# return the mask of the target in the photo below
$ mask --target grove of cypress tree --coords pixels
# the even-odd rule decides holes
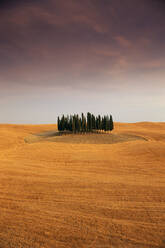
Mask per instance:
[[[57,127],[59,131],[63,131],[80,132],[86,132],[86,131],[90,132],[93,130],[97,130],[112,131],[114,127],[112,115],[108,116],[105,116],[105,115],[102,117],[99,115],[95,117],[94,115],[88,112],[87,115],[87,119],[82,112],[81,116],[80,118],[78,114],[70,115],[69,117],[68,115],[66,116],[62,115],[61,120],[59,116],[57,119]]]

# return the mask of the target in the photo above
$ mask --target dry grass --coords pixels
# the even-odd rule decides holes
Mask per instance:
[[[125,137],[124,142],[113,143],[109,141],[105,142],[105,135],[88,138],[88,144],[84,144],[84,137],[79,137],[78,141],[74,142],[75,137],[63,137],[57,143],[52,136],[30,144],[23,142],[25,138],[38,133],[55,130],[53,125],[0,125],[0,244],[0,248],[60,248],[64,247],[105,248],[111,247],[128,248],[152,248],[165,247],[165,209],[165,123],[150,123],[124,124],[116,123],[116,129],[113,134],[113,138]],[[129,141],[129,137],[135,138]]]

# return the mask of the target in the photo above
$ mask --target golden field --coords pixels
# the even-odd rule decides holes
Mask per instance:
[[[165,123],[144,123],[130,124],[115,123],[115,130],[110,134],[72,135],[57,137],[47,135],[55,130],[55,125],[0,125],[0,248],[99,248],[156,248],[165,247]],[[34,134],[47,134],[42,136]]]

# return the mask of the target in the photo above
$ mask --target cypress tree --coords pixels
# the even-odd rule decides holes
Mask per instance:
[[[102,129],[101,122],[101,116],[99,114],[98,119],[98,130],[101,130]]]
[[[104,116],[103,119],[103,130],[106,131],[108,130],[108,121],[107,116]]]
[[[75,115],[73,116],[72,125],[72,130],[75,134],[76,130],[75,119]]]
[[[88,111],[87,116],[87,130],[89,133],[89,129],[90,117],[90,113]]]
[[[106,116],[104,116],[103,119],[103,125],[104,129],[102,130],[106,131]]]
[[[81,131],[84,132],[84,116],[82,112],[81,117]]]
[[[91,130],[93,129],[94,121],[94,117],[92,113],[91,115]]]
[[[75,115],[75,132],[79,131],[78,130],[78,115]]]
[[[109,115],[108,120],[108,131],[112,130],[111,129],[111,117]]]
[[[84,118],[84,132],[88,131],[87,130],[87,121],[85,116]]]
[[[80,132],[81,128],[81,120],[77,114],[77,131]]]
[[[67,125],[68,127],[67,123],[67,119],[68,118],[64,117],[64,130],[67,130]]]
[[[60,131],[60,118],[58,116],[57,125],[58,131]]]
[[[87,130],[89,133],[92,129],[92,122],[91,113],[88,112],[87,115]]]
[[[69,131],[73,131],[72,128],[73,118],[74,117],[70,116],[69,121],[69,128],[68,126]]]
[[[105,115],[102,119],[102,130],[104,130],[105,132],[106,128],[106,120]]]
[[[91,118],[92,116],[92,129],[96,129],[96,123],[95,116],[92,114]]]
[[[104,118],[102,116],[101,121],[101,130],[104,130]]]
[[[64,131],[65,127],[65,119],[64,114],[61,119],[61,131]]]
[[[86,130],[86,119],[83,113],[82,113],[81,126],[82,133],[83,132],[87,131]]]
[[[110,115],[110,130],[111,132],[114,128],[114,125],[112,115]]]
[[[90,112],[90,133],[92,130],[92,114]]]
[[[99,127],[98,122],[98,117],[96,117],[96,123],[95,121],[96,125],[96,130],[98,130],[98,125]]]
[[[66,130],[69,130],[69,116],[67,114],[66,121]]]
[[[106,116],[106,131],[109,131],[109,124],[110,120],[108,116]]]

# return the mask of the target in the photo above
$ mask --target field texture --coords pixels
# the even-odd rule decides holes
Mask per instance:
[[[116,130],[110,134],[72,135],[56,137],[52,135],[57,131],[54,125],[0,125],[0,248],[110,248],[161,248],[165,247],[165,123],[148,123],[126,124],[115,123]]]

